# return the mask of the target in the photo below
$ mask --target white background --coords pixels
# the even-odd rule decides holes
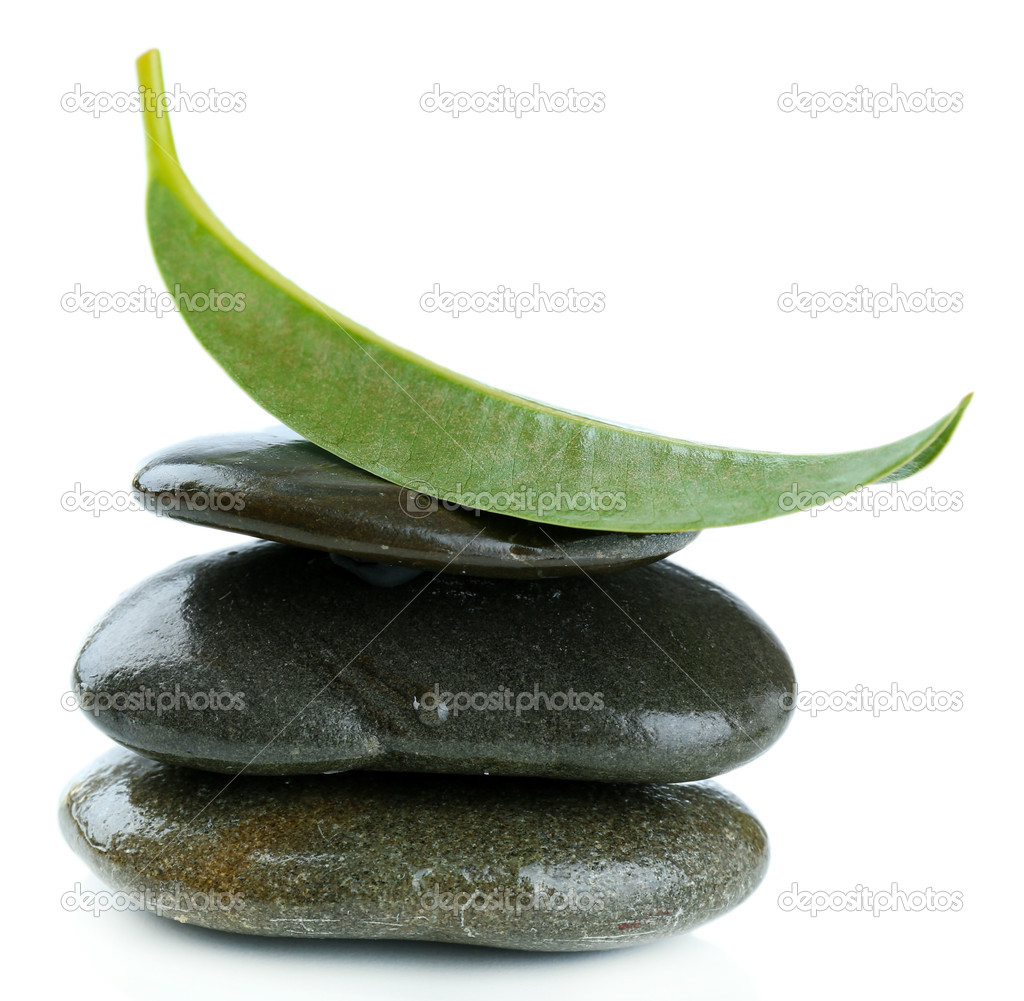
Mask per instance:
[[[5,921],[18,940],[13,957],[33,986],[85,998],[170,998],[235,991],[247,997],[619,997],[629,993],[737,999],[983,996],[1012,965],[1019,931],[1019,701],[1017,459],[1021,255],[1020,18],[1013,4],[294,3],[28,4],[6,11],[2,59],[5,98],[6,416],[7,654]],[[615,953],[549,957],[429,945],[244,940],[137,914],[65,912],[58,901],[76,883],[99,885],[58,836],[54,812],[62,784],[108,745],[97,729],[59,705],[77,649],[92,624],[125,588],[179,558],[231,544],[219,534],[134,513],[65,513],[59,501],[68,489],[123,491],[142,455],[192,435],[266,426],[270,421],[203,352],[178,316],[65,313],[63,293],[161,288],[143,224],[145,169],[140,121],[127,114],[66,114],[59,101],[68,90],[132,91],[136,55],[159,46],[168,84],[246,93],[244,113],[176,115],[178,153],[199,191],[237,236],[303,287],[402,346],[511,391],[679,436],[740,447],[813,452],[872,446],[925,427],[972,389],[977,395],[948,451],[903,489],[961,491],[961,512],[809,513],[704,534],[678,560],[734,590],[769,622],[789,649],[803,690],[899,689],[963,692],[962,712],[799,712],[776,747],[722,781],[756,811],[771,835],[774,861],[762,886],[743,907],[690,935]],[[604,291],[602,314],[444,316],[422,312],[417,301],[436,282],[453,291],[540,287]],[[603,114],[430,116],[417,102],[437,82],[446,90],[530,89],[603,91]],[[786,315],[776,299],[791,286],[842,292],[858,286],[962,292],[960,314]],[[782,114],[775,100],[796,81],[804,90],[884,89],[962,91],[960,114]],[[777,901],[795,883],[804,890],[941,889],[963,894],[959,913],[786,913]]]

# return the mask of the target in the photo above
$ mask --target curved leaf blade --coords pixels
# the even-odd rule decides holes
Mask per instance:
[[[244,295],[244,308],[236,313],[182,307],[182,314],[203,346],[253,399],[290,428],[342,458],[392,482],[460,504],[556,525],[628,532],[673,532],[737,524],[770,518],[838,496],[874,482],[902,479],[929,464],[947,443],[971,397],[928,428],[893,443],[861,451],[824,455],[793,455],[722,448],[661,436],[568,412],[479,383],[400,348],[320,302],[274,270],[234,237],[199,197],[178,162],[166,112],[150,108],[143,111],[149,173],[147,212],[152,247],[166,284],[188,296],[215,291]],[[139,83],[160,94],[164,89],[158,52],[151,50],[138,59]]]

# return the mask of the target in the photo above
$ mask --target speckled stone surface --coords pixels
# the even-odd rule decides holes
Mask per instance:
[[[286,778],[240,778],[226,788],[224,777],[156,763],[117,749],[70,783],[59,812],[65,837],[102,880],[165,917],[223,930],[270,936],[415,939],[546,951],[607,949],[635,944],[688,930],[727,911],[749,895],[762,878],[769,859],[765,831],[741,803],[713,783],[680,786],[550,782],[542,780],[356,773]]]
[[[698,533],[636,534],[591,531],[540,525],[511,516],[449,507],[367,473],[282,427],[268,431],[203,437],[166,448],[149,457],[132,482],[137,497],[147,509],[176,519],[366,560],[456,574],[497,577],[536,578],[606,572],[657,561],[687,545]]]
[[[767,626],[739,600],[716,585],[665,561],[593,580],[522,581],[428,575],[385,590],[363,582],[333,564],[329,555],[265,541],[177,563],[124,595],[87,640],[71,679],[86,713],[107,735],[129,747],[162,760],[230,773],[287,774],[359,769],[530,776],[611,781],[688,781],[718,775],[756,756],[778,738],[789,718],[780,697],[795,690],[788,656]]]

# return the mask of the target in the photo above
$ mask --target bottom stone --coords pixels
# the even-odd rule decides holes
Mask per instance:
[[[642,785],[360,772],[297,777],[226,777],[154,762],[119,749],[106,754],[69,785],[60,807],[64,836],[100,877],[139,906],[176,920],[222,930],[260,935],[320,938],[413,939],[541,951],[574,951],[616,948],[684,932],[727,911],[747,897],[762,879],[769,858],[765,831],[743,804],[713,783]]]

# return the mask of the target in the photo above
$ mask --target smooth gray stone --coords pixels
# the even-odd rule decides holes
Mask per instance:
[[[105,883],[160,916],[216,929],[260,935],[317,938],[412,939],[544,951],[615,949],[683,932],[723,914],[747,897],[762,879],[769,858],[765,831],[744,805],[716,785],[633,785],[376,773],[225,780],[222,776],[159,764],[120,750],[108,754],[70,783],[59,811],[67,841]]]
[[[227,773],[290,774],[360,769],[532,776],[611,781],[687,781],[715,776],[757,756],[778,738],[791,714],[782,707],[795,688],[791,665],[777,639],[761,620],[729,592],[670,563],[659,563],[594,580],[518,581],[433,575],[385,590],[365,583],[333,566],[329,555],[267,542],[178,562],[125,594],[88,638],[75,669],[72,682],[89,717],[112,739],[153,758]]]
[[[166,448],[150,456],[132,481],[135,495],[146,509],[172,518],[304,547],[338,553],[361,560],[462,575],[533,578],[605,573],[659,560],[687,546],[699,533],[640,534],[583,530],[535,523],[521,518],[444,504],[426,494],[407,490],[352,465],[283,427],[260,432],[227,434],[199,438]]]

